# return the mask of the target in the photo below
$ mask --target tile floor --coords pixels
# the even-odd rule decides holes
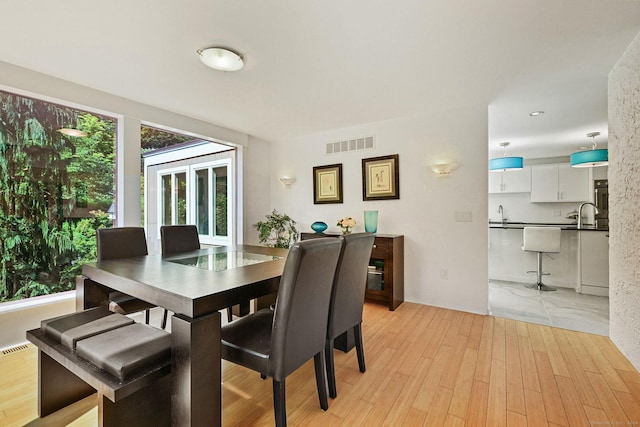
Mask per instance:
[[[605,297],[580,294],[571,289],[565,288],[560,288],[552,292],[542,292],[535,289],[525,288],[522,283],[490,281],[489,286],[489,305],[490,313],[495,316],[584,332],[607,336],[609,335],[609,298]]]

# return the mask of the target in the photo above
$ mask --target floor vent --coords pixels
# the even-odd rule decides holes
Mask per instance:
[[[3,350],[2,353],[4,355],[12,354],[13,353],[28,349],[30,345],[26,344],[22,344],[24,345],[19,345],[14,347]]]
[[[326,144],[326,154],[334,154],[343,152],[361,150],[370,149],[374,148],[374,136],[369,136],[365,137],[340,141],[332,142]]]

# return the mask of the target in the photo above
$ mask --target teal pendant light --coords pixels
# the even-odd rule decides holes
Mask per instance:
[[[589,150],[572,153],[570,156],[571,167],[591,167],[608,166],[608,149],[596,149],[597,145],[595,141],[596,136],[600,135],[600,132],[592,132],[587,134],[588,137],[592,138],[593,149]]]
[[[498,172],[523,169],[523,157],[507,157],[506,154],[507,147],[511,144],[508,142],[504,142],[499,144],[504,148],[504,156],[499,158],[490,159],[489,164],[489,170],[493,172]]]

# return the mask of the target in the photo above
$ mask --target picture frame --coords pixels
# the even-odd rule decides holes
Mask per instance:
[[[318,166],[313,167],[314,204],[343,203],[342,164],[334,164],[330,165]]]
[[[362,177],[363,201],[396,199],[400,199],[399,184],[399,158],[398,154],[362,159]]]

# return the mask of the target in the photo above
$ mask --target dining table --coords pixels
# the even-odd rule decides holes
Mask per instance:
[[[83,264],[82,275],[76,278],[76,311],[107,304],[110,291],[119,291],[173,312],[171,320],[172,354],[171,369],[171,426],[220,426],[222,422],[221,349],[221,319],[220,310],[256,298],[277,292],[288,250],[283,249],[249,245],[211,247],[166,257],[158,254],[93,262]]]

